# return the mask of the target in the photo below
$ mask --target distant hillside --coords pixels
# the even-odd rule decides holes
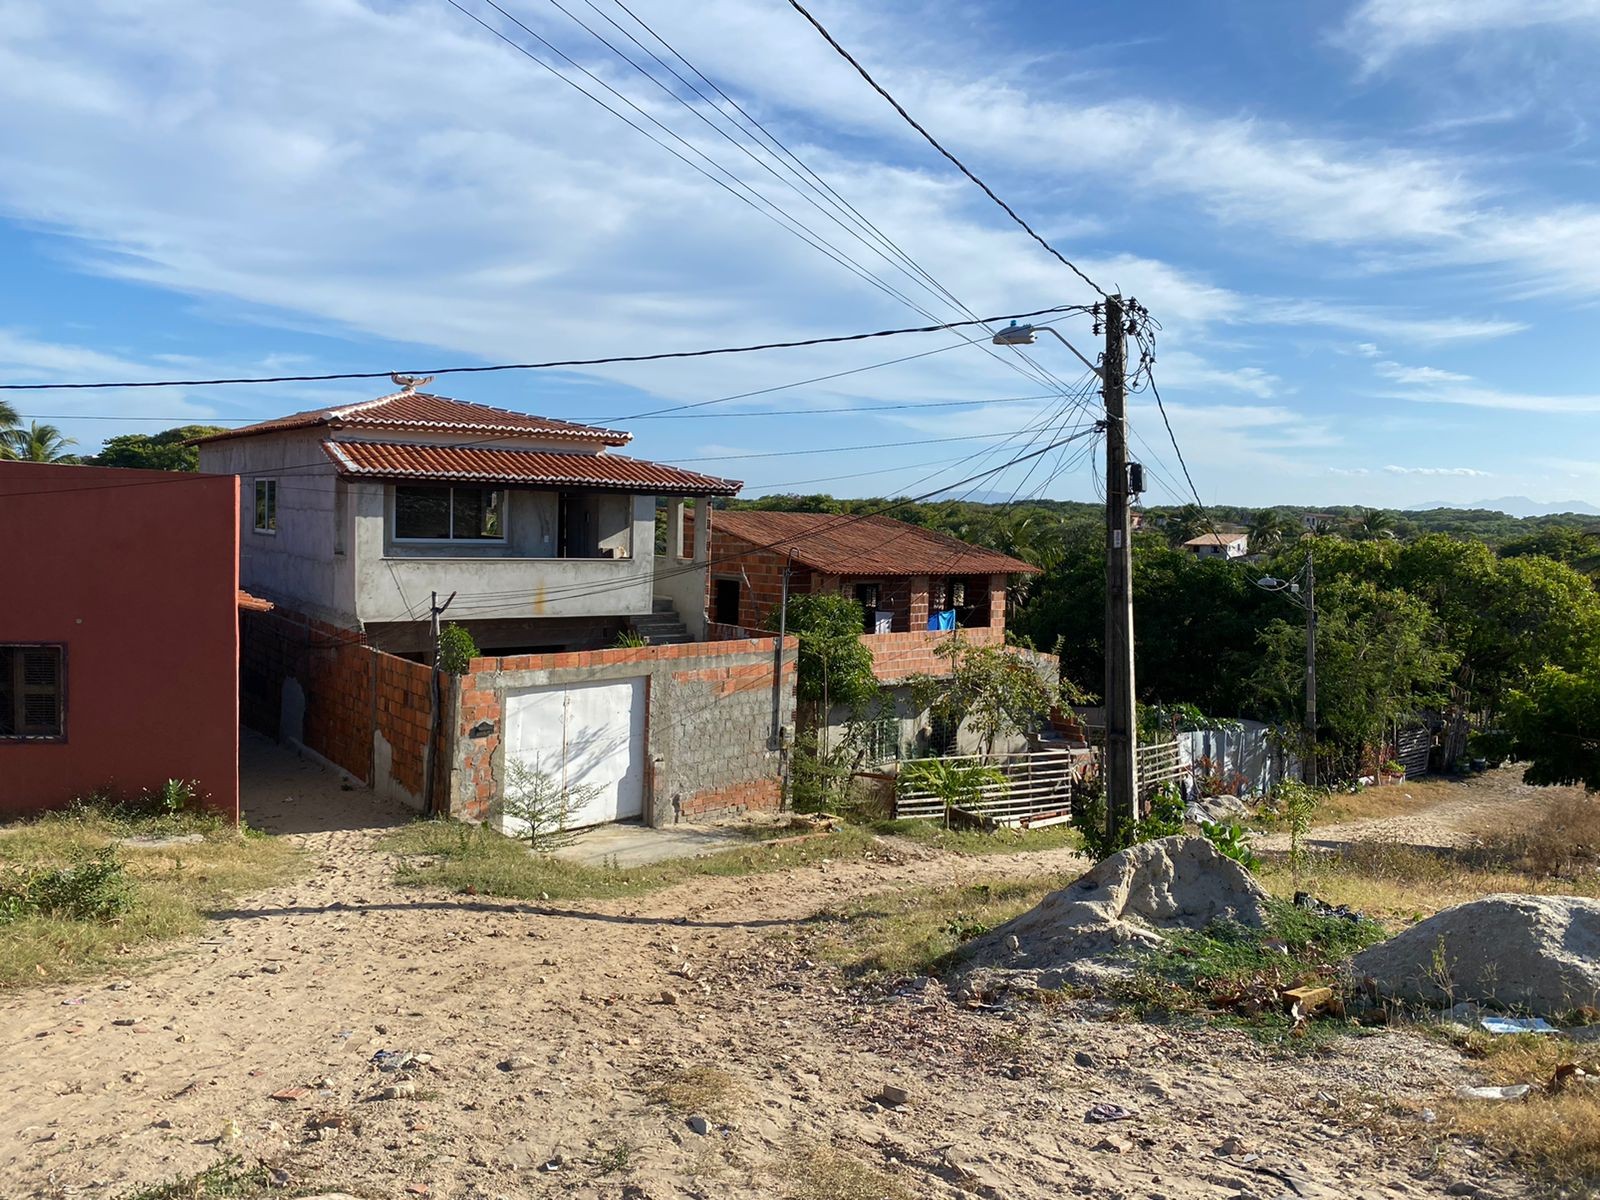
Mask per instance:
[[[1522,495],[1474,502],[1466,506],[1445,502],[1432,502],[1421,504],[1411,511],[1419,512],[1440,509],[1449,509],[1457,511],[1485,510],[1492,511],[1519,518],[1566,515],[1600,516],[1600,509],[1581,500],[1571,500],[1553,503],[1540,503]]]

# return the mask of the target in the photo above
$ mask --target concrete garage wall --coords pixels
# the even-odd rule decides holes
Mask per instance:
[[[449,815],[474,820],[485,820],[504,780],[503,728],[506,692],[559,684],[645,677],[648,684],[646,750],[650,768],[645,807],[646,822],[658,826],[781,807],[781,756],[770,744],[772,687],[777,638],[658,646],[574,653],[474,659],[469,672],[452,680],[453,747],[450,753]],[[780,720],[787,742],[792,732],[797,640],[789,637],[784,644],[780,690]]]

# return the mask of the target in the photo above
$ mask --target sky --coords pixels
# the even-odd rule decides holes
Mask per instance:
[[[648,353],[835,335],[1093,302],[1097,297],[926,143],[782,0],[498,0],[522,29],[483,0],[79,0],[0,0],[0,382],[57,382],[384,370]],[[1412,506],[1513,496],[1600,505],[1600,383],[1594,325],[1600,292],[1599,0],[1374,0],[1294,6],[1274,0],[1026,5],[972,0],[815,0],[807,6],[927,128],[1099,285],[1139,299],[1160,323],[1152,372],[1195,487],[1204,503]],[[1092,438],[1003,467],[1092,421],[1096,401],[1081,363],[1054,337],[1008,351],[973,330],[675,362],[440,378],[430,389],[459,398],[632,430],[630,453],[744,481],[747,493],[919,494],[970,479],[942,496],[1096,498],[1100,484]],[[236,424],[392,390],[360,382],[10,394],[24,415],[58,424],[88,452],[106,437],[199,422]],[[1190,491],[1149,387],[1131,397],[1132,452],[1147,465],[1147,504],[1181,503]],[[646,50],[709,93],[690,63],[756,123],[730,125]],[[1077,312],[1054,326],[1092,359],[1100,339]],[[609,112],[521,52],[534,52],[605,99]]]

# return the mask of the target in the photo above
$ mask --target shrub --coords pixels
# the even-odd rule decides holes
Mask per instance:
[[[0,878],[0,923],[31,915],[43,915],[83,921],[111,921],[125,913],[132,905],[131,885],[115,846],[108,845],[92,855],[82,855],[71,865],[40,870],[29,873],[13,870]]]
[[[619,649],[640,648],[646,647],[649,643],[647,637],[637,629],[621,629],[613,643],[613,648]]]
[[[592,785],[571,786],[560,783],[547,773],[519,759],[510,758],[507,763],[504,797],[493,806],[505,833],[526,842],[531,850],[549,852],[571,843],[577,835],[570,825],[582,808],[599,793],[600,789]]]
[[[1259,867],[1260,861],[1251,848],[1246,830],[1237,821],[1217,822],[1202,820],[1200,824],[1201,833],[1225,856],[1239,863],[1252,872]]]
[[[466,672],[472,659],[479,656],[480,652],[470,633],[458,624],[451,622],[442,629],[439,636],[438,663],[440,669],[451,674],[462,674]]]
[[[1119,823],[1117,838],[1108,837],[1106,826],[1107,811],[1102,783],[1097,780],[1092,783],[1080,784],[1073,797],[1072,823],[1082,838],[1086,852],[1097,861],[1138,843],[1183,833],[1185,805],[1181,793],[1174,784],[1168,784],[1152,795],[1147,814],[1130,826],[1126,821]]]
[[[900,777],[904,782],[932,793],[943,805],[945,827],[949,828],[953,810],[964,807],[975,808],[982,802],[984,789],[992,787],[1008,792],[1010,780],[998,767],[976,763],[965,763],[935,758],[917,760],[907,763],[901,770]]]

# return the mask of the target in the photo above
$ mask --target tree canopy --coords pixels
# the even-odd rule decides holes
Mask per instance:
[[[862,606],[853,599],[833,593],[803,593],[788,597],[786,632],[799,638],[797,694],[801,702],[861,708],[878,697],[878,685],[872,671],[872,653],[861,640],[864,618]],[[769,616],[768,629],[777,630],[780,619],[776,610]]]
[[[175,471],[198,471],[198,448],[183,444],[188,440],[223,431],[222,427],[203,425],[187,425],[151,434],[136,433],[115,436],[107,440],[98,454],[86,460],[93,465],[123,468],[136,468]]]

